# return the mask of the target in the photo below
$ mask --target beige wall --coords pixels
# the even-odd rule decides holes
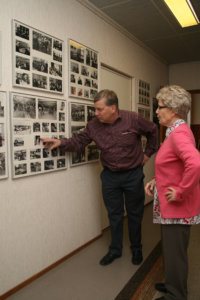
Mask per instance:
[[[1,181],[0,214],[0,295],[14,287],[97,236],[101,233],[101,189],[99,176],[100,170],[100,165],[96,163],[72,168],[62,171],[13,180],[9,178]],[[59,98],[67,99],[68,66],[67,59],[67,40],[71,38],[98,51],[102,62],[130,75],[137,80],[141,79],[151,83],[151,99],[155,94],[160,86],[166,84],[168,79],[168,67],[113,27],[87,9],[75,0],[1,0],[0,19],[0,30],[2,34],[2,84],[0,90],[8,91],[18,91],[33,94],[33,92],[12,87],[11,20],[15,19],[65,41],[64,73],[64,95]],[[34,91],[36,95],[53,96],[52,94]],[[133,93],[133,101],[136,101],[136,92],[134,88]],[[153,172],[152,165],[148,172]],[[10,173],[10,159],[9,162],[9,175]],[[10,144],[8,140],[8,147],[10,150]]]
[[[191,124],[200,124],[200,93],[198,94],[194,94],[193,99],[192,113],[192,117]]]
[[[174,64],[169,66],[169,83],[172,84],[176,84],[180,85],[186,89],[187,90],[195,90],[200,89],[200,78],[199,73],[200,75],[200,61],[196,61],[194,62],[185,63],[179,64]]]

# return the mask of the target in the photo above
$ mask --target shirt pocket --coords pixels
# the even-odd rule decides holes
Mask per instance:
[[[121,132],[118,137],[118,142],[121,147],[124,147],[134,145],[137,141],[136,135],[132,132],[126,131],[122,132]]]

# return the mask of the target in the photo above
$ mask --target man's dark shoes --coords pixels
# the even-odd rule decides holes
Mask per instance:
[[[161,292],[166,293],[167,293],[167,290],[164,283],[156,283],[155,285],[155,289]]]
[[[167,299],[163,296],[161,297],[154,299],[156,300],[165,300]]]
[[[139,265],[143,260],[142,250],[138,249],[139,250],[134,250],[132,254],[132,263],[135,265]]]
[[[117,254],[110,252],[108,252],[100,261],[100,265],[105,266],[110,264],[117,258],[121,257],[121,254]]]

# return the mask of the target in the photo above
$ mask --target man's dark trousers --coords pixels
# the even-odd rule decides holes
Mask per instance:
[[[141,224],[143,216],[144,210],[144,201],[145,197],[144,192],[144,185],[143,180],[144,178],[143,169],[140,165],[139,167],[126,171],[117,172],[113,172],[106,168],[101,173],[103,197],[106,208],[107,208],[111,231],[111,239],[110,252],[120,255],[122,253],[123,235],[124,204],[124,199],[125,201],[126,209],[128,218],[128,222],[129,236],[131,244],[131,251],[142,249],[141,238]]]

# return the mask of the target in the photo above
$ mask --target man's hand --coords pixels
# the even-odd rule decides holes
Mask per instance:
[[[47,149],[51,150],[60,146],[61,144],[61,140],[57,139],[49,138],[48,139],[44,138],[40,138],[40,139],[44,144],[45,142],[44,148],[49,148]]]

